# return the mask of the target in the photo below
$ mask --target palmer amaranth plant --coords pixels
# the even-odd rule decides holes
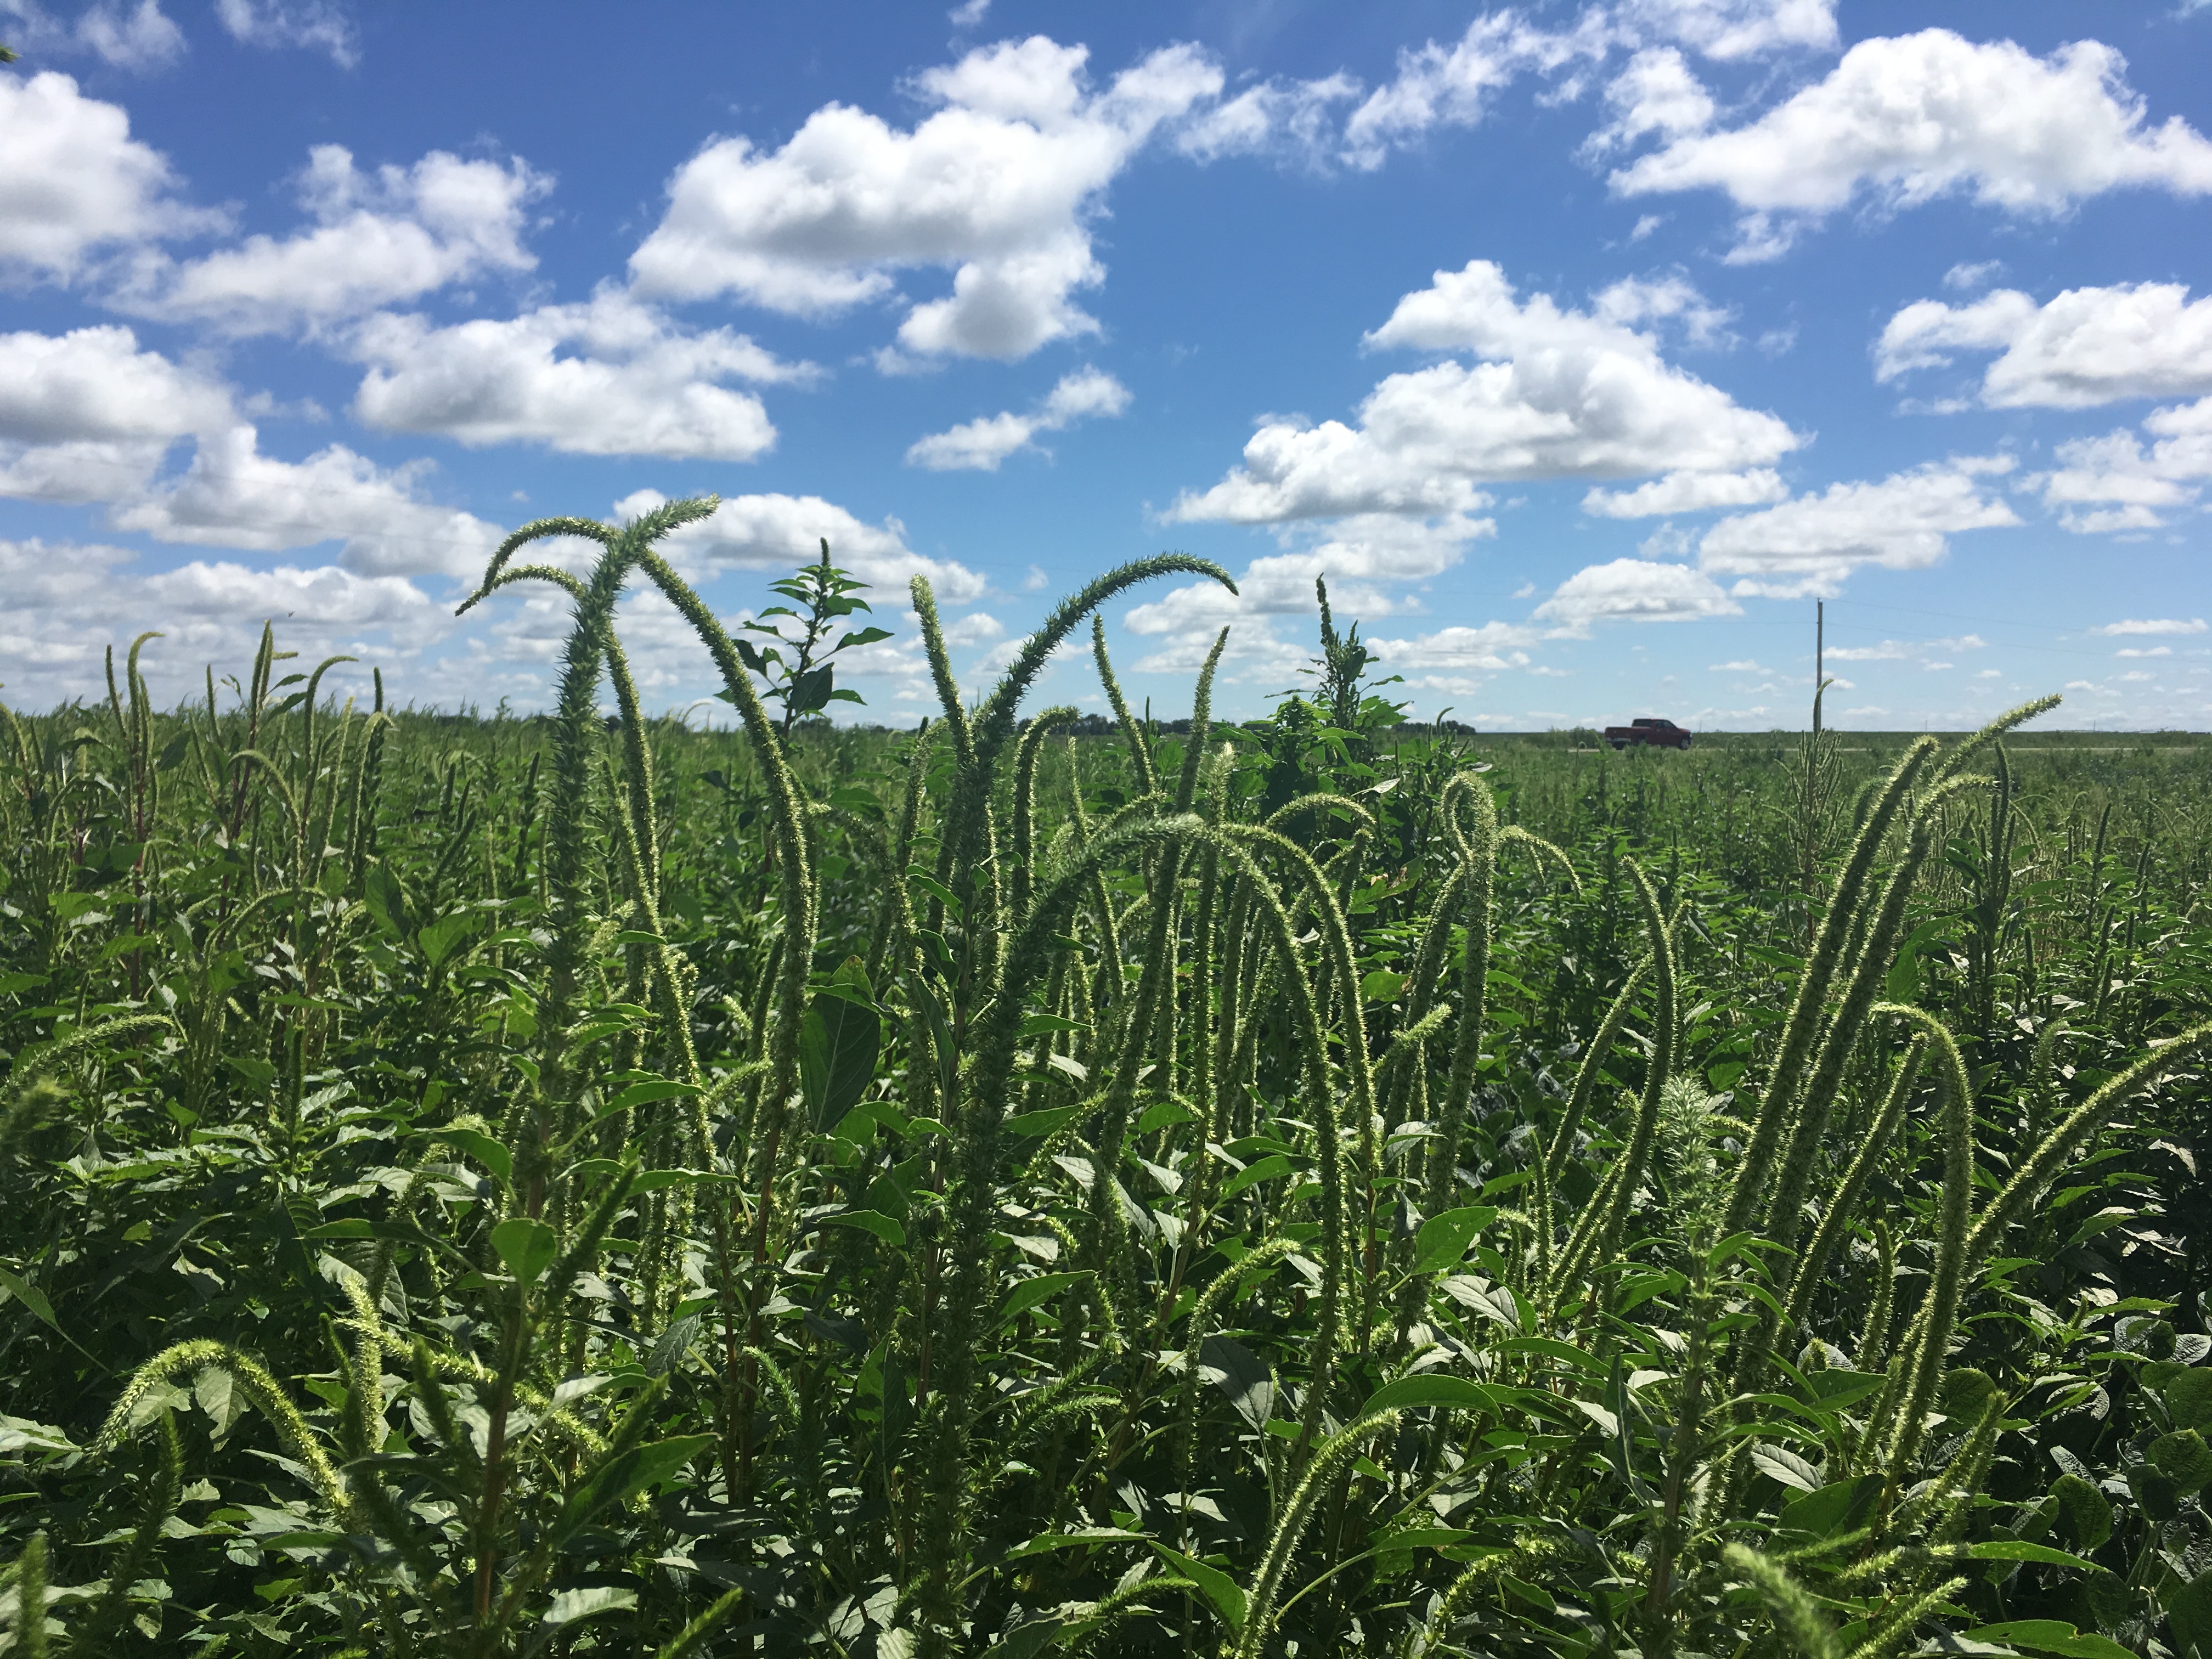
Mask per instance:
[[[268,638],[235,703],[155,712],[132,646],[108,709],[7,716],[0,1081],[0,1511],[14,1653],[1112,1655],[2000,1655],[2212,1659],[2204,1311],[2138,1165],[2190,1153],[2155,1129],[2202,1099],[2208,951],[2186,833],[2106,848],[2002,740],[2055,698],[2021,707],[1962,744],[1903,743],[1844,806],[1844,753],[1640,755],[1474,763],[1464,737],[1402,726],[1323,605],[1322,696],[1233,728],[1211,718],[1218,639],[1177,732],[1133,715],[1111,672],[1100,607],[1154,576],[1227,577],[1178,555],[1121,568],[1058,607],[979,703],[963,701],[927,583],[911,592],[942,712],[903,738],[819,723],[856,585],[823,558],[781,591],[811,609],[793,662],[732,639],[655,546],[715,503],[685,501],[625,526],[548,520],[502,545],[471,605],[519,581],[560,586],[575,613],[549,718],[458,720],[326,702]],[[618,598],[642,580],[695,628],[743,725],[737,737],[647,718],[615,628]],[[1073,737],[1073,708],[1020,714],[1031,682],[1086,622],[1119,737]],[[514,558],[555,535],[598,544],[588,576]]]

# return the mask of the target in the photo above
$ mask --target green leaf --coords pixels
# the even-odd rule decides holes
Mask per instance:
[[[42,1291],[28,1284],[13,1273],[0,1268],[0,1288],[20,1300],[31,1313],[58,1334],[63,1330],[49,1302]]]
[[[557,1252],[557,1239],[552,1229],[542,1221],[525,1217],[514,1217],[493,1228],[490,1239],[497,1254],[519,1282],[526,1285],[533,1283],[552,1261]]]
[[[635,1608],[638,1597],[635,1589],[600,1586],[556,1592],[541,1622],[549,1626],[566,1626],[600,1613]]]
[[[2060,1565],[2090,1573],[2102,1573],[2107,1571],[2098,1564],[2066,1552],[2023,1540],[2001,1539],[1972,1544],[1966,1552],[1971,1559],[2023,1561]]]
[[[1750,1458],[1756,1468],[1784,1486],[1811,1494],[1820,1490],[1818,1470],[1803,1457],[1782,1447],[1758,1444],[1750,1449]]]
[[[2148,1455],[2152,1463],[2185,1493],[2193,1492],[2212,1482],[2212,1451],[2198,1430],[2183,1429],[2160,1437],[2149,1447]]]
[[[810,1121],[816,1130],[826,1130],[853,1109],[874,1078],[881,1035],[881,1020],[870,1002],[851,1000],[848,993],[856,986],[864,999],[869,991],[857,958],[851,958],[840,974],[845,983],[813,997],[803,1020],[799,1048],[802,1091],[808,1105]]]
[[[1498,1412],[1504,1395],[1499,1389],[1468,1379],[1439,1373],[1417,1373],[1384,1386],[1371,1395],[1361,1409],[1362,1417],[1384,1411],[1432,1407]]]
[[[1496,1207],[1479,1206],[1448,1210],[1423,1221],[1417,1237],[1413,1272],[1419,1276],[1431,1273],[1458,1265],[1474,1237],[1497,1218]]]
[[[1129,1132],[1132,1138],[1143,1139],[1163,1128],[1197,1120],[1196,1114],[1176,1101],[1170,1099],[1158,1101],[1145,1111]]]
[[[1292,1173],[1296,1167],[1291,1158],[1284,1154],[1272,1154],[1255,1162],[1238,1173],[1224,1185],[1217,1201],[1224,1201],[1255,1184],[1284,1176]]]
[[[1826,1538],[1850,1533],[1865,1523],[1881,1491],[1885,1478],[1879,1474],[1868,1474],[1825,1486],[1783,1506],[1777,1522],[1779,1529]]]
[[[2185,1659],[2192,1647],[2204,1659],[2212,1659],[2212,1571],[2205,1571],[2169,1594],[2165,1604],[2176,1650]]]
[[[1232,1633],[1241,1632],[1247,1613],[1246,1595],[1228,1574],[1152,1540],[1152,1547],[1166,1563],[1197,1584],[1204,1596]]]
[[[824,665],[795,676],[784,689],[787,708],[794,715],[811,714],[825,706],[833,690],[834,666]]]
[[[1088,1271],[1040,1274],[1018,1283],[1002,1301],[994,1323],[1002,1326],[1020,1314],[1042,1304],[1076,1283],[1090,1277]]]
[[[1061,1533],[1048,1533],[1032,1539],[1008,1552],[1003,1559],[1011,1560],[1063,1549],[1082,1547],[1101,1543],[1147,1541],[1142,1534],[1117,1528],[1088,1528]]]
[[[635,1448],[605,1461],[591,1471],[570,1494],[553,1527],[551,1534],[556,1542],[566,1539],[599,1510],[674,1475],[696,1456],[715,1443],[714,1435],[702,1434],[674,1437]]]
[[[2065,1656],[2065,1659],[2133,1659],[2130,1650],[2101,1635],[2080,1632],[2073,1626],[2054,1620],[2026,1620],[1982,1626],[1962,1633],[1966,1640],[1999,1643],[2042,1652]]]
[[[851,1227],[872,1233],[895,1247],[903,1248],[907,1241],[904,1228],[893,1218],[872,1210],[858,1210],[823,1218],[823,1224]]]
[[[477,931],[482,924],[482,913],[463,909],[423,927],[416,936],[416,943],[433,969],[441,965],[468,936]]]
[[[2094,1552],[2112,1535],[2113,1520],[2110,1501],[2096,1485],[2071,1472],[2062,1474],[2053,1484],[2050,1493],[2058,1504],[2059,1533],[2071,1542],[2078,1551]]]
[[[504,1181],[511,1180],[512,1156],[509,1148],[494,1138],[473,1128],[450,1127],[435,1131],[436,1137],[453,1142]]]
[[[700,1085],[662,1078],[629,1085],[600,1107],[595,1116],[602,1118],[614,1113],[664,1099],[702,1094],[705,1091]]]

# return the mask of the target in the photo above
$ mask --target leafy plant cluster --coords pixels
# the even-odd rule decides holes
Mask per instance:
[[[2212,1659],[2212,1382],[2197,1200],[2212,948],[2203,900],[2208,771],[2187,755],[2084,760],[2006,740],[2035,702],[1965,740],[1593,757],[1404,726],[1327,612],[1317,691],[1239,727],[1211,718],[1218,640],[1179,734],[1128,709],[1096,617],[1152,577],[1226,575],[1180,555],[1124,566],[1060,605],[980,702],[961,697],[926,581],[910,595],[943,708],[911,734],[810,729],[858,586],[823,557],[792,580],[770,652],[731,636],[655,549],[713,501],[683,501],[621,526],[548,520],[501,548],[472,605],[520,580],[562,586],[575,613],[550,717],[475,720],[333,706],[268,635],[245,684],[169,715],[153,709],[131,646],[106,708],[6,716],[0,793],[0,1631],[15,1653],[997,1655],[1966,1655]],[[725,734],[646,717],[613,623],[620,595],[648,582],[695,628],[742,723]],[[1074,709],[1022,708],[1047,659],[1086,623],[1118,736],[1073,738]],[[587,577],[519,558],[550,535],[598,543]]]

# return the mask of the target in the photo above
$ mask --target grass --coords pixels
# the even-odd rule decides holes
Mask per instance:
[[[695,503],[624,526],[551,522],[603,548],[588,579],[498,558],[478,601],[518,580],[558,581],[577,611],[551,714],[481,719],[334,705],[268,641],[233,696],[155,712],[128,650],[107,706],[6,715],[0,781],[0,1621],[19,1652],[1490,1655],[2004,1652],[2085,1659],[2212,1651],[2203,1204],[2212,763],[2192,740],[1849,733],[1808,757],[1793,734],[1702,739],[1690,754],[1579,753],[1569,733],[1496,738],[1401,723],[1331,618],[1316,696],[1243,725],[1210,720],[1211,661],[1180,732],[1129,712],[1097,637],[1113,725],[1021,708],[1030,679],[1114,595],[1195,560],[1131,566],[1066,602],[981,703],[957,698],[926,589],[911,595],[945,702],[918,732],[828,728],[827,614],[793,617],[812,653],[785,662],[728,640],[652,547]],[[611,623],[615,597],[650,580],[698,627],[741,724],[714,732],[643,714]],[[792,599],[857,608],[824,554]]]

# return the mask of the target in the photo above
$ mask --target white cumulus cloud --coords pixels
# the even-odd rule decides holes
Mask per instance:
[[[2212,396],[2191,404],[2156,410],[2141,423],[2154,441],[2146,447],[2138,434],[2123,428],[2098,437],[2069,440],[2056,447],[2057,468],[2032,478],[2047,505],[2059,508],[2064,527],[2084,534],[2160,528],[2168,520],[2161,514],[2197,502],[2203,479],[2212,478]]]
[[[202,229],[222,222],[219,216],[183,205],[171,194],[178,182],[166,157],[130,136],[129,116],[115,104],[84,96],[70,76],[47,70],[25,79],[0,70],[0,274],[66,282],[75,279],[94,251]]]
[[[1683,133],[1611,175],[1614,190],[1628,197],[1717,187],[1747,212],[1733,258],[1754,259],[1783,252],[1802,227],[1862,199],[1895,209],[1960,192],[2008,213],[2051,216],[2087,198],[2122,187],[2153,187],[2190,197],[2212,192],[2212,145],[2178,115],[2154,126],[2142,99],[2127,85],[2121,54],[2096,40],[2074,42],[2040,59],[2011,41],[1973,43],[1946,29],[1928,29],[1908,36],[1870,38],[1850,48],[1829,75],[1742,127]]]
[[[750,460],[773,446],[776,433],[758,396],[720,384],[730,379],[770,383],[811,379],[811,366],[786,363],[748,337],[724,329],[688,333],[658,310],[607,289],[585,304],[541,307],[510,320],[477,319],[440,328],[417,316],[382,313],[368,319],[353,337],[349,353],[370,366],[353,405],[358,418],[379,428],[442,434],[471,447],[534,441],[563,453]]]
[[[952,294],[910,306],[898,331],[899,344],[911,354],[1019,359],[1052,340],[1097,331],[1071,296],[1103,279],[1087,227],[1109,184],[1158,130],[1220,91],[1221,70],[1194,47],[1158,50],[1097,89],[1085,75],[1088,51],[1038,36],[980,49],[917,77],[912,89],[940,107],[909,131],[863,110],[832,103],[815,112],[780,149],[764,151],[743,137],[715,139],[676,172],[665,217],[632,256],[631,270],[643,294],[695,301],[733,293],[757,304],[802,315],[833,313],[891,295],[898,270],[951,267]]]
[[[1549,295],[1534,294],[1522,304],[1498,264],[1478,259],[1401,300],[1389,319],[1366,337],[1370,346],[1468,352],[1476,362],[1449,362],[1387,377],[1359,406],[1357,428],[1334,420],[1309,427],[1279,419],[1266,422],[1245,447],[1244,464],[1209,490],[1180,496],[1169,517],[1259,523],[1359,513],[1465,513],[1482,505],[1475,482],[1737,471],[1771,462],[1804,441],[1776,416],[1740,407],[1727,393],[1663,359],[1656,336],[1631,324],[1683,310],[1680,290],[1668,285],[1622,284],[1601,295],[1590,313],[1561,307]]]
[[[1581,569],[1567,579],[1533,614],[1567,635],[1584,635],[1599,622],[1661,623],[1689,621],[1741,614],[1742,608],[1704,573],[1686,566],[1626,557]]]
[[[906,453],[907,462],[935,471],[962,470],[995,471],[1007,456],[1032,446],[1036,434],[1062,430],[1081,418],[1119,416],[1127,407],[1132,394],[1112,374],[1088,367],[1064,376],[1035,409],[1024,415],[1010,411],[968,422],[916,441]]]
[[[1740,472],[1674,472],[1627,491],[1590,490],[1584,497],[1582,509],[1597,517],[1628,519],[1702,511],[1713,508],[1753,506],[1784,501],[1790,492],[1778,475],[1771,469],[1760,468]]]
[[[250,334],[337,323],[489,271],[529,270],[536,260],[521,244],[526,204],[550,185],[522,161],[466,161],[441,150],[431,152],[409,168],[388,165],[364,173],[343,145],[316,145],[300,181],[299,195],[316,224],[283,240],[260,234],[202,258],[181,263],[155,253],[141,257],[113,302],[124,309],[164,319],[206,321],[234,333]]]
[[[331,445],[297,463],[262,454],[255,427],[242,423],[202,435],[185,471],[112,507],[109,519],[118,528],[138,531],[166,542],[269,552],[288,551],[339,540],[342,566],[358,575],[381,576],[441,572],[465,578],[477,577],[501,534],[499,527],[463,511],[420,499],[422,463],[389,471],[340,445]]]
[[[2011,470],[2009,458],[1954,458],[1874,482],[1839,483],[1761,511],[1723,519],[1704,534],[1698,546],[1700,568],[1739,577],[1733,592],[1779,598],[1834,593],[1851,571],[1869,564],[1893,569],[1923,568],[1945,557],[1949,534],[1972,529],[2014,526],[2021,521],[2003,499],[1984,492],[1981,478]]]
[[[126,327],[110,325],[85,327],[56,337],[26,331],[0,335],[0,441],[42,445],[75,441],[173,439],[219,423],[231,414],[231,395],[221,384],[179,367],[158,353],[140,349],[134,332]]]
[[[374,659],[389,668],[442,637],[452,627],[451,611],[400,576],[363,576],[337,567],[247,567],[234,562],[196,560],[168,571],[147,574],[136,570],[137,555],[113,545],[48,543],[0,541],[0,662],[6,663],[6,698],[17,708],[47,708],[69,697],[99,697],[105,690],[104,650],[112,645],[119,653],[137,634],[153,629],[163,636],[148,644],[140,662],[158,703],[199,693],[204,665],[234,670],[251,659],[264,621],[274,622],[281,647],[297,650],[310,662],[339,653]],[[324,683],[326,691],[367,678],[365,670],[339,671]]]
[[[1927,299],[1902,308],[1887,325],[1876,347],[1877,377],[1886,380],[1916,369],[1947,364],[1951,350],[1999,351],[1984,375],[1979,396],[1987,406],[2083,408],[2125,398],[2192,396],[2212,392],[2212,295],[2191,302],[2185,284],[2147,283],[2066,290],[2040,307],[2026,293],[2002,289],[1963,307]]]
[[[831,562],[894,596],[903,596],[907,583],[915,574],[926,575],[942,604],[965,605],[982,596],[985,579],[959,562],[917,555],[906,544],[904,526],[895,518],[873,525],[820,496],[755,494],[725,498],[713,515],[672,532],[662,544],[673,565],[687,572],[721,568],[767,569],[781,574],[820,557],[820,540],[828,539]],[[660,504],[666,497],[644,489],[616,504],[617,520],[628,519]]]

